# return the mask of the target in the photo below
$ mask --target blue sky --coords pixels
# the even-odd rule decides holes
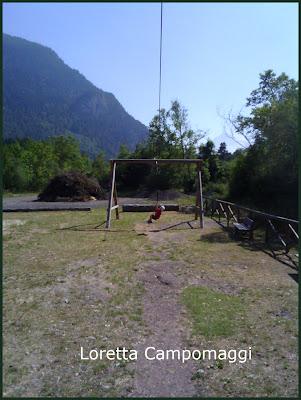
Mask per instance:
[[[222,141],[226,141],[230,150],[237,148],[237,144],[224,136],[224,120],[218,115],[241,110],[249,93],[258,86],[259,73],[272,68],[277,74],[284,72],[294,79],[298,79],[298,3],[164,3],[163,10],[162,106],[168,108],[172,100],[177,99],[188,109],[191,128],[206,130],[209,138],[214,139],[217,145]],[[147,126],[158,108],[159,54],[160,3],[3,3],[3,31],[50,47],[71,67],[80,71],[84,76],[98,87],[114,94],[128,112]]]

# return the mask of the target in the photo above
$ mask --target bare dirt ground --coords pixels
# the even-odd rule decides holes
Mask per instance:
[[[99,209],[86,213],[51,212],[4,214],[4,307],[3,316],[4,338],[3,365],[4,397],[121,397],[190,397],[296,397],[298,384],[297,331],[298,288],[295,269],[274,259],[267,254],[243,242],[235,242],[214,222],[206,218],[204,230],[192,229],[185,222],[172,229],[165,229],[190,217],[175,212],[165,213],[160,222],[150,225],[146,224],[147,214],[122,213],[120,221],[112,221],[112,232],[105,233],[99,228],[105,216],[105,209]],[[134,362],[101,360],[93,361],[80,360],[79,353],[80,345],[87,349],[114,349],[121,347],[138,350],[140,356],[147,345],[162,349],[244,349],[252,346],[252,360],[242,364],[208,360],[192,361],[182,364],[176,361],[148,361],[141,356]]]
[[[144,349],[150,345],[158,349],[166,350],[171,349],[182,349],[186,346],[184,340],[186,332],[183,316],[185,312],[183,305],[179,302],[179,295],[185,284],[183,277],[179,276],[179,271],[186,266],[183,262],[168,261],[168,253],[164,250],[155,250],[164,243],[165,233],[151,233],[151,228],[144,224],[138,224],[135,229],[140,233],[145,232],[154,248],[154,252],[147,255],[148,260],[140,265],[137,277],[146,290],[143,300],[143,319],[150,334],[138,347],[139,352],[143,353]],[[195,369],[190,361],[184,364],[179,360],[171,360],[163,361],[157,360],[150,362],[142,356],[136,363],[136,375],[132,397],[192,397],[198,395],[191,379]]]

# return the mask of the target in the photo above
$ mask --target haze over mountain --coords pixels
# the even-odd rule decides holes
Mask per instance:
[[[126,144],[131,150],[148,135],[147,127],[128,114],[113,94],[104,91],[96,87],[76,70],[71,68],[64,63],[53,50],[39,44],[20,38],[4,34],[3,43],[4,139],[25,138],[29,137],[38,140],[44,139],[50,136],[72,134],[79,140],[81,149],[93,157],[103,149],[107,157],[116,156],[121,144]]]

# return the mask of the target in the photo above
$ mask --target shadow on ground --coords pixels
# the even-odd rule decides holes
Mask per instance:
[[[200,240],[203,241],[210,243],[228,243],[232,240],[230,236],[226,234],[227,233],[222,231],[220,232],[213,232],[206,234],[202,235]]]
[[[231,226],[229,229],[226,225],[214,219],[213,220],[222,228],[223,232],[219,233],[215,233],[209,234],[202,236],[202,240],[206,240],[209,242],[221,242],[237,241],[238,245],[248,250],[256,252],[261,251],[283,264],[292,268],[298,271],[298,259],[291,254],[284,251],[281,245],[274,244],[272,247],[263,242],[259,240],[251,240],[245,239],[239,240],[235,240],[234,235],[234,230]]]
[[[259,241],[240,241],[239,246],[251,251],[261,251],[285,265],[297,270],[298,268],[298,260],[294,258],[291,254],[287,253],[279,247],[277,247],[273,248],[266,245],[266,244]]]
[[[75,225],[61,228],[57,229],[60,230],[83,231],[90,231],[88,232],[99,231],[116,232],[135,231],[135,229],[125,229],[121,228],[111,229],[113,228],[107,229],[105,228],[106,220],[99,224],[95,225],[94,223],[88,224]],[[170,230],[170,231],[175,230],[184,230],[199,229],[199,226],[195,222],[195,220],[186,220],[182,221],[172,224],[166,224],[159,226],[156,230],[156,227],[151,225],[145,225],[151,228],[148,232],[160,232]]]

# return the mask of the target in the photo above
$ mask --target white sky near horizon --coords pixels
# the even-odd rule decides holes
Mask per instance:
[[[226,141],[230,151],[235,150],[239,146],[224,134],[224,122],[220,115],[231,111],[237,113],[243,108],[247,96],[258,86],[259,74],[270,68],[278,74],[284,72],[294,79],[298,79],[298,3],[163,3],[162,106],[168,109],[172,100],[177,99],[188,109],[191,128],[208,131],[206,138],[212,138],[218,146],[221,141]],[[160,3],[3,3],[3,32],[37,42],[53,49],[66,64],[79,71],[96,86],[113,94],[133,117],[148,125],[158,108],[160,16]]]

